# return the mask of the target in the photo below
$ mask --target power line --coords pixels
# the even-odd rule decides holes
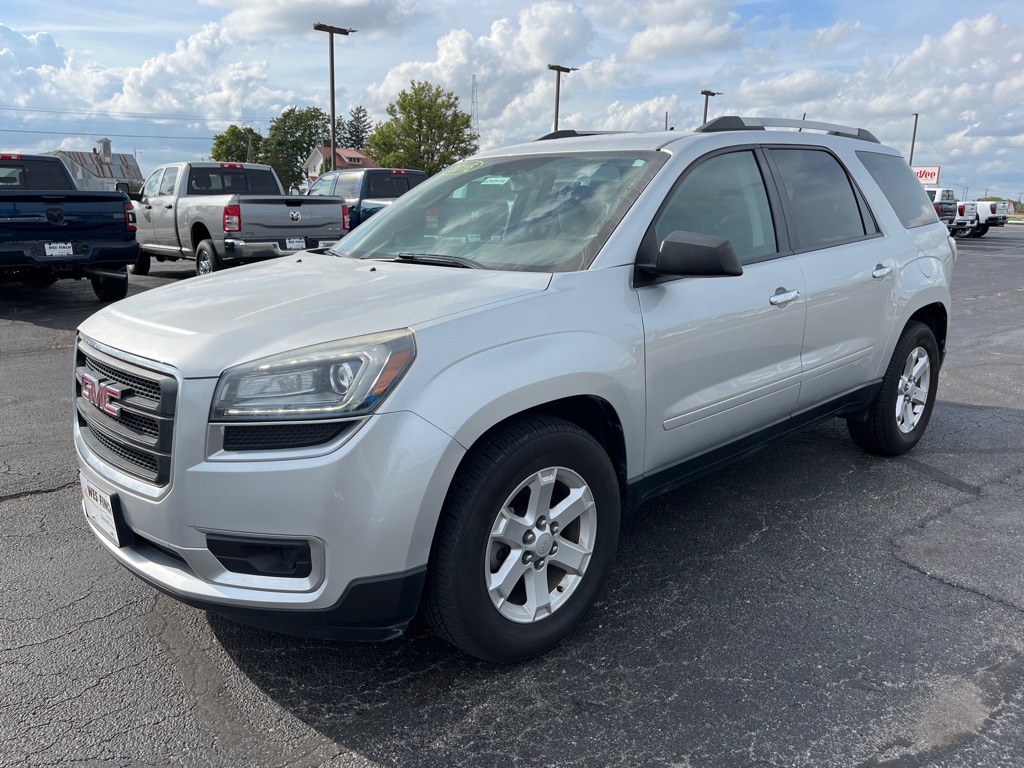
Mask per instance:
[[[8,110],[18,112],[32,112],[52,114],[98,116],[148,118],[163,120],[192,120],[215,121],[244,121],[267,122],[277,118],[271,117],[218,116],[198,115],[175,115],[163,113],[125,112],[65,108],[27,107],[21,107],[10,105],[0,105],[0,110]]]
[[[107,138],[128,138],[161,139],[205,141],[212,141],[214,136],[179,136],[165,135],[131,134],[105,133]],[[55,131],[24,130],[18,129],[6,129],[0,128],[0,132],[8,133],[35,134],[86,137],[91,137],[100,132],[95,131],[83,133],[79,132]]]

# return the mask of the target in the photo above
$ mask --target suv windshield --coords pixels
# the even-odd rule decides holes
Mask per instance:
[[[403,254],[426,256],[454,256],[488,269],[531,271],[572,271],[586,269],[630,206],[668,157],[659,152],[607,153],[590,152],[473,159],[451,166],[396,201],[390,210],[383,211],[332,248],[333,254],[361,258],[394,259]]]

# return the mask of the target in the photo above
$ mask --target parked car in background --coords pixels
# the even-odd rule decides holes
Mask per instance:
[[[613,563],[622,517],[649,500],[823,419],[842,418],[855,444],[874,455],[899,456],[919,443],[932,415],[947,340],[956,247],[905,159],[865,130],[809,121],[724,117],[690,131],[564,137],[487,151],[440,172],[323,253],[306,253],[247,269],[242,280],[219,275],[131,298],[82,322],[76,339],[74,436],[81,472],[82,508],[100,545],[129,571],[186,603],[281,632],[376,641],[397,637],[420,608],[438,634],[468,653],[493,662],[516,662],[544,652],[568,636],[590,610]]]
[[[956,214],[952,223],[949,228],[951,236],[966,236],[972,233],[977,224],[977,204],[972,201],[957,201],[956,208]]]
[[[0,282],[20,282],[39,288],[47,287],[59,279],[89,279],[96,295],[101,301],[114,301],[125,297],[128,290],[127,265],[135,262],[139,254],[135,216],[130,200],[121,192],[78,191],[67,169],[58,157],[0,153]]]
[[[976,211],[976,218],[974,226],[970,231],[971,237],[983,237],[991,227],[1002,227],[1008,222],[1009,205],[1007,201],[975,201]]]
[[[426,179],[428,175],[423,171],[402,169],[377,168],[373,169],[351,169],[332,171],[323,174],[311,185],[306,194],[310,196],[332,195],[343,198],[345,203],[344,229],[346,233],[357,227],[375,213],[391,204],[395,200]]]
[[[337,241],[343,234],[342,200],[333,197],[310,198],[285,194],[273,168],[267,165],[211,162],[182,162],[159,167],[149,176],[135,204],[138,226],[138,239],[143,251],[132,271],[147,275],[153,258],[159,260],[195,259],[197,274],[206,274],[234,264],[264,260],[293,253],[312,247],[325,247]]]
[[[955,192],[952,188],[930,187],[925,187],[925,190],[932,203],[937,216],[949,229],[953,229],[953,223],[956,217],[957,202]]]

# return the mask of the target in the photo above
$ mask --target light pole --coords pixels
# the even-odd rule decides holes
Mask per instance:
[[[910,152],[909,165],[913,167],[913,160],[917,129],[918,127],[919,113],[913,113],[914,119],[914,125],[912,138],[912,142]]]
[[[704,89],[699,92],[704,96],[704,103],[703,122],[706,124],[707,120],[709,97],[720,95],[722,95],[722,92],[716,92],[708,89]]]
[[[558,130],[559,105],[560,93],[560,78],[562,73],[566,73],[579,70],[575,67],[567,67],[555,64],[548,64],[548,69],[556,72],[555,114],[554,119],[554,131]]]
[[[330,169],[333,170],[336,156],[336,129],[335,86],[334,47],[334,34],[348,35],[358,30],[349,28],[342,28],[317,22],[313,26],[314,30],[327,32],[329,36],[330,97],[330,110],[331,156]]]

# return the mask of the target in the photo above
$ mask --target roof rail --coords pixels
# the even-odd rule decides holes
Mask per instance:
[[[600,135],[605,135],[631,133],[628,131],[601,131],[587,130],[561,129],[539,137],[533,141],[541,141],[555,139]]]
[[[729,116],[723,116],[714,119],[695,129],[696,132],[717,132],[741,130],[761,130],[779,127],[824,131],[831,135],[840,136],[862,140],[878,144],[879,140],[870,132],[862,128],[854,128],[835,124],[795,119]]]

